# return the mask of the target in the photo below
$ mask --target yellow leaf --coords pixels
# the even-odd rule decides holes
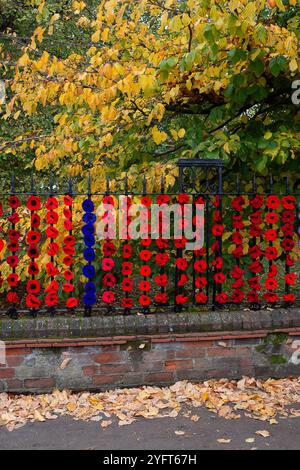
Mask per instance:
[[[298,68],[298,64],[296,59],[294,57],[294,60],[293,58],[289,64],[289,67],[292,72],[295,72]]]
[[[100,36],[100,30],[99,30],[95,32],[91,37],[92,42],[99,42]]]
[[[178,132],[178,136],[179,138],[183,138],[185,136],[185,132],[186,132],[184,128],[181,128]]]
[[[161,131],[158,130],[157,126],[154,126],[151,131],[154,142],[158,145],[162,142],[163,142],[167,139],[167,135],[165,132]]]

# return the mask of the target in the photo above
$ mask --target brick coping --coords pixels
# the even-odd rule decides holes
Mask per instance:
[[[120,316],[120,315],[84,318],[63,317],[28,319],[27,318],[15,320],[7,319],[0,320],[0,339],[5,341],[7,345],[21,343],[52,346],[56,344],[64,345],[79,344],[85,345],[93,342],[97,344],[111,342],[124,341],[130,339],[137,340],[146,338],[150,335],[153,339],[169,341],[176,341],[176,338],[206,338],[210,336],[225,339],[228,335],[232,339],[236,334],[239,338],[243,333],[245,337],[263,337],[272,332],[281,332],[291,334],[300,331],[300,308],[292,308],[288,309],[260,310],[253,311],[249,310],[202,312],[188,312],[161,314]]]

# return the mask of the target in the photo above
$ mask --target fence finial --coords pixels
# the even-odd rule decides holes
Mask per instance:
[[[253,193],[255,194],[257,190],[256,178],[256,174],[254,172],[253,175]]]
[[[53,190],[54,184],[53,176],[51,173],[50,178],[49,184],[50,192],[50,196],[54,195],[53,194]]]
[[[144,173],[143,184],[143,195],[146,195],[147,191],[147,185],[146,176]]]
[[[91,196],[91,176],[89,171],[88,176],[88,196]]]
[[[108,175],[106,177],[106,194],[108,195],[110,191],[110,179]]]
[[[32,173],[31,175],[31,180],[30,178],[31,184],[31,193],[34,193],[35,191],[34,182],[34,178]]]
[[[13,172],[11,175],[11,193],[14,193],[15,189],[15,177]]]
[[[129,194],[128,193],[128,174],[126,173],[124,180],[124,185],[125,195]]]
[[[240,188],[241,190],[240,185],[240,178],[239,174],[237,174],[236,181],[236,189],[238,194],[240,194]]]
[[[164,193],[165,189],[165,185],[164,176],[163,174],[161,177],[161,193]]]
[[[274,175],[270,174],[270,192],[274,191],[273,190],[273,176]]]
[[[286,189],[286,193],[287,195],[290,191],[289,184],[289,176],[286,176],[286,186],[285,184],[286,188],[284,189]]]
[[[73,193],[73,183],[72,178],[73,177],[69,176],[68,185],[68,189],[69,195],[72,195]]]

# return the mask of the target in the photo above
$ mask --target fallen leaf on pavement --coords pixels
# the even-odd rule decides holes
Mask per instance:
[[[259,430],[255,432],[257,434],[262,436],[263,437],[269,437],[270,435],[269,431],[265,430]]]
[[[220,443],[225,443],[223,444],[227,443],[230,443],[231,441],[231,439],[229,439],[221,438],[216,440]]]

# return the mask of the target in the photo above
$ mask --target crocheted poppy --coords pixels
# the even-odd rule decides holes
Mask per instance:
[[[28,293],[34,294],[38,294],[39,293],[41,288],[40,283],[38,280],[31,280],[27,281],[26,289]]]
[[[65,279],[65,280],[69,281],[73,279],[74,275],[72,271],[70,269],[66,269],[63,274],[63,275]]]
[[[241,245],[243,242],[243,238],[240,232],[234,232],[232,235],[232,242],[236,245]]]
[[[291,257],[290,254],[287,254],[286,257],[286,265],[290,267],[294,266],[296,262],[296,260]]]
[[[154,298],[155,303],[162,304],[167,304],[168,300],[167,293],[163,292],[163,293],[156,294]]]
[[[12,225],[16,225],[20,220],[20,217],[18,213],[16,212],[14,212],[14,213],[7,218],[7,219]]]
[[[284,238],[281,243],[282,248],[286,251],[292,251],[295,245],[294,241],[292,239],[288,238]]]
[[[88,247],[92,247],[95,243],[95,237],[92,235],[85,235],[83,240],[85,245]]]
[[[177,296],[176,294],[175,301],[177,305],[182,305],[186,303],[187,301],[188,303],[189,297],[187,296],[182,295],[184,294],[178,294]]]
[[[222,284],[224,283],[226,278],[224,274],[219,272],[220,273],[215,273],[214,276],[214,281],[218,284]]]
[[[45,296],[45,302],[47,306],[51,307],[55,306],[58,302],[58,296],[55,294],[50,294]]]
[[[130,262],[124,262],[122,265],[121,272],[123,276],[128,276],[132,274],[132,263]]]
[[[243,279],[241,278],[240,278],[236,280],[232,283],[232,288],[235,289],[239,289],[244,286],[245,283]]]
[[[87,224],[93,224],[95,223],[97,218],[96,219],[96,215],[92,212],[87,212],[83,215],[82,219],[84,223],[85,222]]]
[[[272,292],[268,292],[263,295],[263,296],[266,301],[271,303],[275,303],[277,301],[278,297],[278,295],[276,293]]]
[[[6,260],[9,266],[12,268],[17,266],[19,262],[19,257],[16,255],[11,255],[9,256],[8,256]]]
[[[236,229],[242,230],[244,227],[244,222],[242,220],[242,216],[238,215],[236,215],[232,217],[233,227]]]
[[[255,259],[256,258],[260,257],[262,255],[262,251],[260,247],[258,245],[254,245],[254,246],[249,248],[249,253],[250,257]]]
[[[156,197],[156,201],[158,205],[161,205],[166,204],[170,201],[170,197],[168,195],[162,194],[163,195],[159,195]]]
[[[95,268],[93,265],[85,265],[84,267],[83,265],[82,271],[83,275],[88,278],[92,278],[96,275]]]
[[[285,223],[293,223],[296,217],[296,214],[294,212],[288,211],[284,211],[282,214],[282,222]]]
[[[115,296],[113,292],[109,291],[105,291],[102,295],[102,300],[106,303],[110,303],[114,302],[115,298]]]
[[[205,272],[206,268],[207,268],[207,264],[205,260],[196,260],[194,264],[194,270],[197,272],[201,272],[199,273]]]
[[[148,250],[141,250],[139,254],[140,259],[142,259],[144,261],[149,261],[151,257],[151,252]]]
[[[50,210],[54,210],[58,208],[58,202],[56,198],[54,197],[49,197],[46,202],[45,205],[46,209]]]
[[[207,295],[202,292],[199,292],[196,296],[195,298],[197,303],[201,304],[205,304],[207,301],[208,300]]]
[[[18,274],[14,273],[12,273],[8,275],[7,280],[8,284],[12,287],[13,287],[17,286],[19,278]]]
[[[248,291],[247,297],[249,302],[254,303],[258,303],[259,301],[259,296],[257,292],[255,291],[250,291],[249,293]]]
[[[168,281],[169,283],[167,274],[163,273],[165,274],[156,275],[154,279],[156,284],[161,287],[163,287],[167,286],[168,283]]]
[[[259,260],[257,260],[255,261],[248,266],[249,270],[254,273],[260,273],[262,269],[262,266]]]
[[[202,289],[206,287],[207,283],[207,279],[204,277],[197,277],[195,280],[195,287],[199,289]]]
[[[26,305],[28,308],[37,309],[40,307],[41,303],[41,302],[38,298],[38,297],[32,294],[28,294],[30,295],[27,295],[25,301]]]
[[[256,195],[250,202],[250,204],[253,209],[257,209],[261,208],[263,204],[264,198],[262,195]]]
[[[150,266],[146,265],[144,265],[140,267],[140,272],[141,276],[146,277],[151,275],[151,270]]]
[[[70,297],[66,300],[66,304],[67,308],[72,309],[72,308],[76,308],[78,305],[78,300],[74,297]]]
[[[51,226],[47,227],[45,233],[46,231],[46,236],[49,238],[53,239],[57,238],[57,237],[59,234],[58,230],[54,227]]]
[[[12,292],[8,292],[6,297],[8,302],[14,304],[18,303],[20,300],[20,299],[17,294],[16,292],[10,291]]]
[[[128,298],[122,298],[121,300],[121,304],[123,308],[128,308],[128,309],[132,308],[133,304],[133,300],[134,299],[126,297]]]
[[[139,302],[142,306],[146,306],[150,305],[151,301],[150,297],[149,297],[145,295],[141,295],[139,298]]]
[[[32,259],[35,259],[39,257],[39,252],[38,248],[34,245],[33,245],[29,246],[29,247],[27,251],[27,255]]]
[[[282,205],[284,209],[289,210],[294,210],[295,208],[296,199],[295,197],[291,195],[287,195],[282,198]]]
[[[59,272],[60,271],[56,268],[52,262],[48,262],[47,264],[46,262],[46,271],[48,275],[52,277],[56,276]]]
[[[67,283],[69,282],[65,283],[64,283],[62,287],[62,289],[66,292],[72,292],[74,289],[74,287],[72,283]]]
[[[277,233],[275,229],[270,229],[272,228],[265,230],[265,239],[269,241],[275,241],[277,238]]]
[[[241,303],[243,300],[245,296],[245,294],[241,291],[237,289],[232,293],[231,300],[234,303]]]
[[[65,195],[64,198],[64,204],[67,206],[72,206],[73,200],[71,196],[69,195]]]
[[[14,210],[18,208],[20,205],[20,201],[18,197],[13,195],[12,194],[9,198],[9,204],[10,208],[14,209]]]
[[[157,265],[159,266],[163,266],[167,263],[169,259],[169,255],[166,253],[157,253],[155,256],[155,260]]]
[[[272,264],[269,269],[268,276],[269,277],[276,277],[276,276],[278,272],[277,266],[274,264]]]
[[[133,283],[131,278],[126,278],[122,280],[122,290],[126,292],[127,292],[131,291],[133,287]]]
[[[238,265],[234,265],[234,266],[231,272],[231,275],[234,279],[238,279],[242,277],[244,273],[244,270],[239,267]]]
[[[105,257],[109,257],[115,254],[116,252],[116,248],[113,242],[109,241],[106,241],[103,245],[103,253]]]
[[[69,220],[64,220],[64,227],[67,231],[71,231],[73,227],[73,223]]]
[[[39,210],[41,207],[41,201],[39,197],[37,196],[31,195],[27,200],[27,207],[30,211]]]
[[[216,225],[213,225],[212,229],[212,233],[215,237],[218,236],[222,236],[223,232],[224,234],[224,229],[223,225],[219,224],[214,224]]]
[[[141,199],[141,204],[147,207],[150,207],[151,205],[151,198],[148,196],[143,196]]]
[[[283,299],[286,302],[294,302],[296,299],[296,295],[291,293],[287,294],[284,294]]]
[[[18,242],[19,238],[20,238],[20,234],[19,231],[18,231],[14,229],[10,229],[8,235],[9,240],[12,242]]]
[[[108,271],[112,270],[115,264],[114,260],[111,258],[103,258],[102,261],[102,270],[104,271]]]
[[[221,257],[217,257],[212,263],[212,265],[216,267],[216,269],[220,270],[221,268],[222,270],[223,264],[223,259]]]
[[[97,301],[97,298],[95,294],[91,293],[86,293],[83,298],[83,301],[85,305],[90,306],[94,305]]]
[[[40,241],[41,237],[40,233],[36,231],[29,231],[27,234],[26,239],[26,243],[30,245],[32,245],[36,244]]]
[[[216,302],[220,304],[223,304],[228,302],[228,296],[227,294],[222,292],[222,293],[217,294],[216,297]]]
[[[244,204],[245,206],[245,198],[244,200],[243,196],[238,196],[232,200],[231,203],[232,208],[236,210],[237,212],[241,212],[243,209]]]
[[[271,195],[267,197],[266,202],[266,206],[271,209],[277,209],[280,205],[280,200],[278,196],[274,195]]]
[[[140,281],[139,286],[140,290],[145,291],[149,291],[151,287],[149,282],[145,280],[141,280],[143,281]]]
[[[7,245],[8,250],[14,253],[18,251],[19,249],[19,244],[16,242],[12,242]]]
[[[65,207],[63,210],[63,214],[66,219],[71,220],[72,218],[72,210],[68,208]]]
[[[116,283],[116,277],[111,273],[106,273],[103,277],[102,281],[105,286],[109,287],[113,287]]]
[[[149,247],[151,244],[152,240],[149,238],[145,238],[141,240],[141,242],[142,246],[147,247]]]
[[[89,236],[94,234],[94,225],[92,224],[85,224],[82,228],[81,230],[84,236]]]
[[[189,195],[187,194],[179,194],[177,199],[179,204],[185,204],[189,202]]]
[[[83,255],[85,260],[90,262],[94,260],[95,258],[95,251],[93,250],[94,249],[89,247],[85,249]]]
[[[47,252],[48,256],[55,256],[59,250],[59,245],[57,243],[53,242],[51,242],[48,247],[48,248]]]
[[[58,291],[59,285],[57,280],[53,279],[45,289],[45,293],[46,292],[49,294],[54,294]]]
[[[187,240],[185,239],[187,238],[183,237],[179,239],[174,239],[174,244],[175,248],[180,249],[184,249],[186,245]]]
[[[0,251],[1,253],[4,247],[4,242],[1,238],[0,241]]]
[[[267,223],[272,224],[278,223],[277,222],[279,218],[279,215],[277,213],[273,212],[270,212],[266,214],[265,218]]]
[[[124,244],[123,247],[122,251],[122,255],[124,259],[129,259],[132,255],[132,248],[130,244]]]
[[[271,247],[267,247],[265,251],[265,257],[269,260],[273,260],[277,258],[278,256],[278,251],[276,247],[272,246]]]
[[[31,275],[37,275],[40,271],[38,264],[35,262],[31,262],[28,267],[28,274]]]
[[[188,266],[188,263],[186,259],[180,257],[175,260],[175,264],[177,268],[177,269],[182,270],[186,270]]]
[[[255,212],[249,215],[250,219],[250,221],[255,225],[259,225],[263,223],[263,218],[262,220],[261,213],[258,211]]]
[[[169,248],[168,247],[168,241],[167,239],[163,239],[161,238],[156,240],[156,244],[158,248],[159,249],[161,250]],[[174,240],[174,243],[176,248],[180,248],[180,246],[176,246],[176,242],[179,240]]]
[[[296,274],[294,273],[289,273],[285,275],[285,283],[289,285],[294,285],[297,278]]]
[[[31,227],[34,228],[38,228],[40,225],[40,216],[38,214],[34,213],[32,213],[31,216]]]
[[[71,256],[75,254],[75,248],[73,246],[65,245],[64,244],[63,251],[64,253]],[[93,248],[87,248],[84,252],[85,259],[87,260],[86,250],[92,250],[92,251],[89,251],[89,256],[92,256],[92,252],[93,251],[95,251],[91,249]]]
[[[277,280],[275,278],[271,277],[272,278],[267,278],[265,281],[265,285],[266,289],[271,290],[277,289],[276,288],[278,284]]]
[[[57,224],[58,220],[58,213],[53,211],[48,211],[46,214],[45,219],[47,224]]]
[[[85,283],[84,289],[86,294],[95,294],[96,292],[96,288],[93,282],[89,281]]]
[[[92,200],[91,199],[87,199],[85,200],[84,200],[82,204],[82,208],[84,211],[85,212],[93,212],[94,210],[94,204]]]

